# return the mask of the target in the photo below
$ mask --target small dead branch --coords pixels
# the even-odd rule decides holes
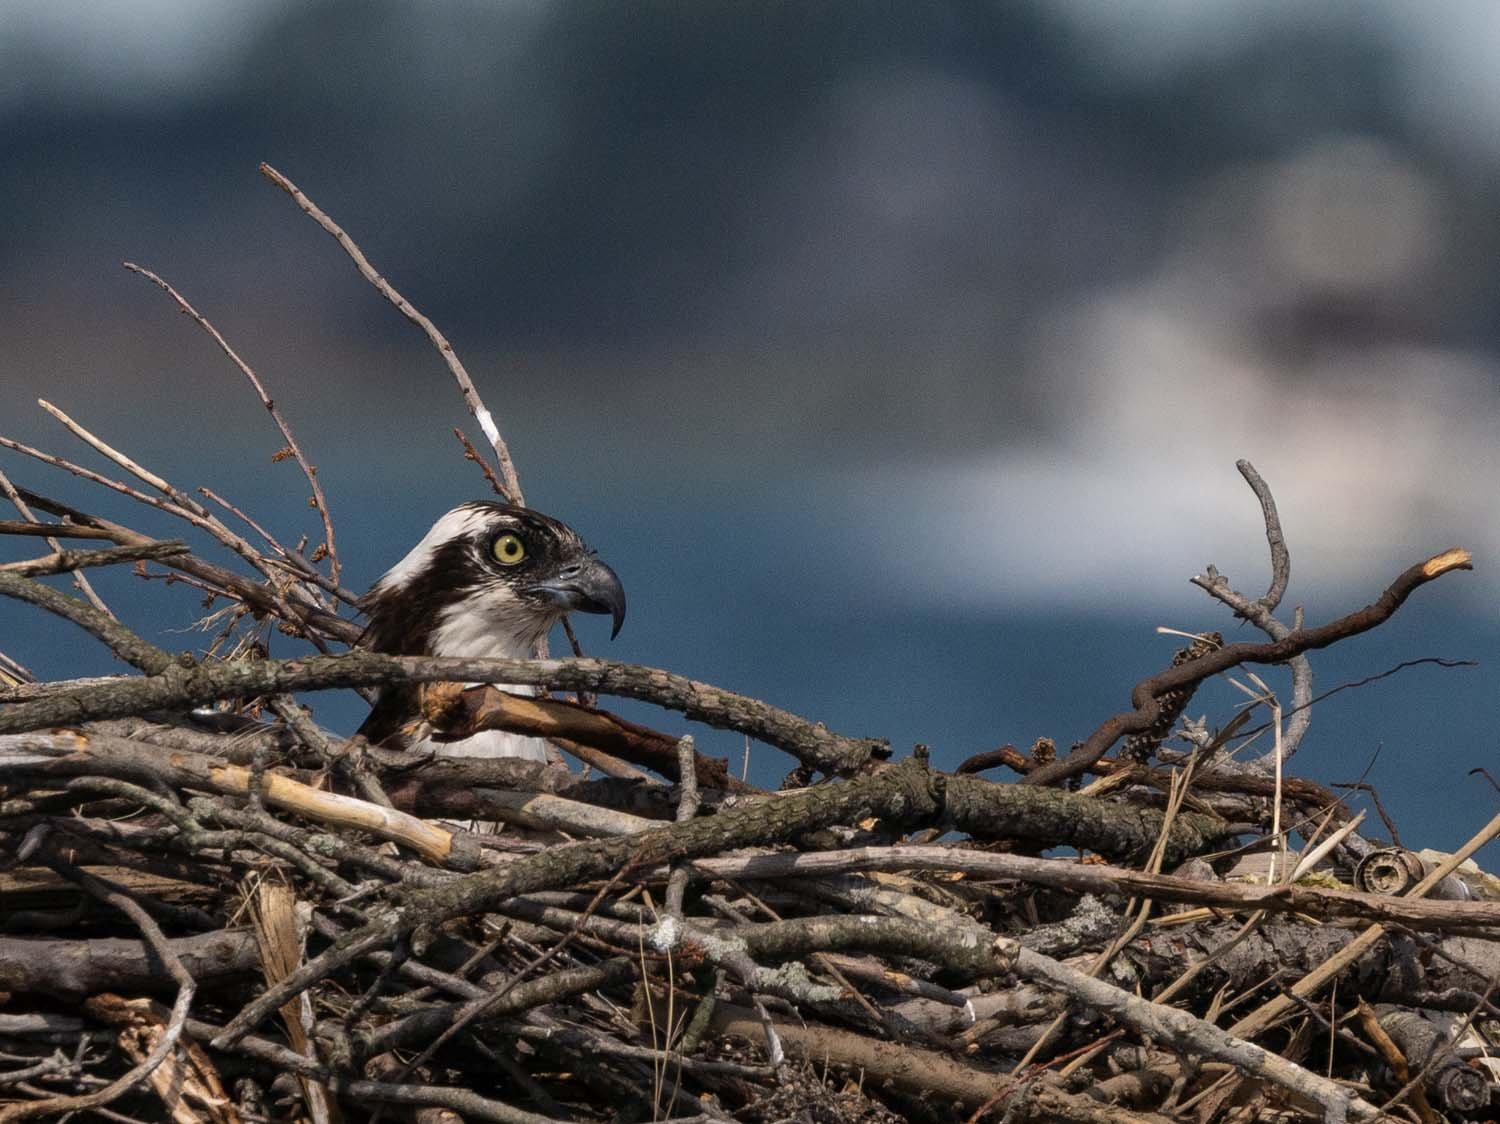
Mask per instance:
[[[174,287],[150,270],[131,262],[123,262],[124,268],[145,278],[167,293],[178,306],[181,312],[196,322],[247,379],[278,428],[288,449],[302,471],[312,493],[312,505],[318,512],[324,529],[324,544],[330,567],[330,580],[336,587],[339,582],[341,570],[331,516],[323,490],[317,478],[316,469],[306,458],[287,422],[251,367],[240,357],[213,325],[186,300]]]

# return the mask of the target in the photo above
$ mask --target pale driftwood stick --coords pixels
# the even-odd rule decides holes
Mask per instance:
[[[317,478],[316,469],[306,458],[288,424],[253,370],[235,351],[207,318],[200,313],[170,284],[150,270],[131,262],[123,262],[124,268],[146,278],[167,293],[177,304],[182,312],[196,322],[245,376],[272,417],[308,482],[323,525],[332,581],[335,585],[339,584],[341,568],[337,553],[333,526],[325,495]]]
[[[1264,644],[1239,643],[1227,646],[1138,682],[1131,692],[1133,711],[1122,712],[1107,720],[1067,757],[1035,769],[1019,782],[1030,785],[1053,784],[1087,770],[1122,736],[1150,729],[1160,714],[1162,693],[1198,682],[1245,663],[1268,664],[1284,662],[1301,653],[1319,649],[1374,628],[1390,618],[1415,589],[1455,570],[1472,570],[1472,555],[1463,548],[1453,548],[1410,567],[1395,579],[1373,603],[1324,625],[1291,631],[1284,638]]]
[[[92,769],[108,774],[148,775],[171,786],[241,796],[256,790],[266,803],[320,823],[350,828],[410,847],[432,862],[470,870],[479,863],[473,847],[463,838],[409,814],[382,805],[318,789],[277,773],[263,773],[257,785],[250,769],[184,750],[163,756],[142,744],[101,734],[34,734],[0,741],[0,768],[6,764],[6,756],[33,753],[67,754],[40,765],[30,761],[22,766],[38,775],[57,777],[87,775]]]
[[[3,471],[0,471],[0,491],[4,492],[24,520],[35,521],[32,513],[18,491]],[[75,584],[92,606],[100,611],[114,615],[93,588],[86,575],[80,573],[75,575]],[[56,537],[48,536],[47,541],[55,552],[62,549]],[[36,533],[31,531],[12,531],[7,533]],[[5,525],[15,527],[14,521],[5,521]]]
[[[291,181],[267,163],[261,163],[260,170],[265,177],[288,194],[300,208],[339,243],[364,277],[412,323],[422,330],[438,351],[457,383],[466,405],[480,426],[495,452],[504,482],[503,493],[508,502],[524,506],[524,498],[518,476],[506,444],[466,370],[449,342],[430,319],[418,310],[375,269],[355,242],[334,220],[319,208]]]
[[[233,531],[198,501],[110,445],[47,400],[38,399],[38,404],[73,434],[96,451],[163,494],[171,502],[162,509],[178,515],[213,537],[269,578],[270,573],[260,553],[245,539]]]

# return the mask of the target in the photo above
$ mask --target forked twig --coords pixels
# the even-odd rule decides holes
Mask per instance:
[[[1255,494],[1261,506],[1272,571],[1271,582],[1265,595],[1254,601],[1230,588],[1228,581],[1210,564],[1206,573],[1189,580],[1231,608],[1237,616],[1256,625],[1273,640],[1282,640],[1292,631],[1273,615],[1289,585],[1290,559],[1274,498],[1267,484],[1248,460],[1240,459],[1235,465]],[[1288,660],[1292,679],[1291,700],[1285,712],[1288,718],[1280,743],[1283,764],[1295,754],[1310,725],[1313,685],[1311,663],[1306,653],[1300,653]],[[1302,616],[1300,606],[1295,612],[1294,629],[1302,628]],[[1250,763],[1252,767],[1265,767],[1270,755]]]

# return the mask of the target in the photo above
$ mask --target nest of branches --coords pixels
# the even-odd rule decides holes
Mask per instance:
[[[181,491],[51,406],[64,426],[121,470],[122,480],[4,438],[0,443],[176,517],[238,557],[231,567],[0,479],[19,516],[0,530],[50,552],[0,565],[0,592],[72,621],[134,669],[116,677],[38,683],[8,654],[0,668],[0,1122],[91,1113],[111,1120],[236,1121],[1070,1121],[1431,1120],[1494,1118],[1499,1070],[1500,893],[1465,859],[1500,832],[1499,816],[1452,856],[1417,855],[1367,839],[1339,796],[1283,770],[1305,733],[1314,699],[1308,653],[1382,624],[1421,586],[1470,563],[1453,549],[1411,566],[1368,605],[1319,626],[1277,619],[1290,565],[1270,492],[1250,465],[1239,466],[1261,502],[1274,576],[1266,596],[1250,599],[1212,569],[1193,580],[1266,639],[1233,644],[1202,634],[1071,752],[1005,747],[942,773],[918,751],[894,761],[887,746],[666,671],[582,657],[492,660],[398,657],[361,650],[356,596],[343,588],[333,525],[313,468],[253,372],[179,293],[158,283],[223,349],[261,395],[312,490],[320,541],[286,546],[223,497]],[[419,683],[425,721],[451,738],[496,728],[545,737],[561,752],[551,763],[426,757],[376,748],[321,727],[309,707],[323,691],[371,689]],[[120,563],[191,586],[214,604],[221,632],[199,657],[171,656],[116,617],[87,583],[86,569]],[[436,345],[497,457],[463,445],[504,498],[521,502],[520,483],[492,419],[446,340],[376,272],[345,233],[282,176],[264,169]],[[788,755],[789,785],[763,792],[696,750],[683,721],[740,732]],[[1219,729],[1183,717],[1199,683],[1232,671],[1255,702]],[[600,695],[655,703],[671,733],[627,721],[596,705]],[[302,659],[264,659],[263,630],[273,627],[311,646]],[[1290,663],[1291,696],[1278,700],[1252,669]],[[525,697],[463,684],[493,681],[575,694]],[[1239,751],[1254,738],[1274,748],[1248,763]],[[70,574],[73,592],[41,581]]]

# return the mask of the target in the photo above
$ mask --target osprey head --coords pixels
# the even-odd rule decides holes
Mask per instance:
[[[599,560],[572,528],[539,512],[499,502],[467,503],[443,515],[412,550],[378,580],[360,603],[370,619],[365,642],[374,650],[409,655],[485,656],[527,656],[558,620],[570,610],[611,615],[613,639],[624,619],[626,604],[623,588],[611,568]]]

